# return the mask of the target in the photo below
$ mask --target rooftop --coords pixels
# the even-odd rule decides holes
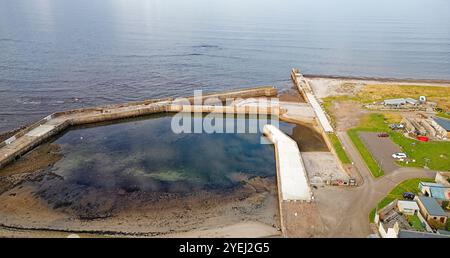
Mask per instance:
[[[450,231],[440,229],[436,231],[438,232],[438,233],[442,235],[446,235],[446,236],[450,237]]]
[[[403,207],[404,209],[419,210],[419,208],[416,202],[414,201],[409,201],[399,200],[397,203],[397,204],[399,207]]]
[[[405,98],[405,101],[408,103],[412,104],[416,104],[418,101],[412,98]]]
[[[419,184],[423,186],[435,187],[440,188],[447,188],[447,187],[443,185],[438,183],[424,182],[420,182]]]
[[[437,123],[447,131],[450,131],[450,121],[449,119],[441,118],[434,118],[434,121]]]
[[[438,199],[446,200],[450,199],[450,188],[431,187],[430,187],[431,197]]]
[[[431,197],[439,199],[450,199],[450,187],[440,184],[436,183],[420,182],[419,185],[419,187],[428,187]]]
[[[412,229],[405,217],[395,209],[395,207],[392,202],[391,204],[384,208],[379,212],[383,214],[381,219],[383,223],[382,225],[387,232],[388,228],[393,228],[396,223],[398,224],[399,228],[404,229],[408,229],[408,230]]]
[[[399,105],[406,104],[406,100],[403,98],[399,98],[397,99],[388,99],[384,100],[384,104],[389,105]]]
[[[419,196],[418,198],[430,215],[437,216],[447,216],[446,212],[442,209],[434,198],[423,196]]]
[[[432,233],[426,232],[421,232],[417,231],[407,230],[400,229],[399,233],[398,234],[398,238],[446,238],[450,237],[449,235]]]

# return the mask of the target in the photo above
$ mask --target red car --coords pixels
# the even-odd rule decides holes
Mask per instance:
[[[379,132],[378,137],[389,137],[389,134],[387,133],[380,133]]]
[[[425,136],[419,136],[416,138],[420,141],[424,142],[428,142],[429,140],[429,138]]]

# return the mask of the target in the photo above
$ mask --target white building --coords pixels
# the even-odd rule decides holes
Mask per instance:
[[[399,200],[397,203],[397,207],[399,211],[403,213],[405,215],[417,215],[417,214],[419,211],[420,210],[418,204],[414,201],[409,201]]]

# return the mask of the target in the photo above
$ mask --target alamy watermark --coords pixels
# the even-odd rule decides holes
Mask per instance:
[[[175,133],[202,133],[211,134],[215,133],[250,134],[262,134],[264,126],[270,124],[279,127],[279,115],[280,111],[278,98],[231,98],[221,99],[215,96],[203,96],[202,91],[196,90],[193,98],[178,98],[173,101],[171,107],[172,111],[178,111],[171,121],[171,130]],[[265,137],[261,137],[261,144],[269,144]]]

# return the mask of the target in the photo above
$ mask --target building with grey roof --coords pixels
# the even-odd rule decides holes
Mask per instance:
[[[450,200],[450,187],[442,184],[436,183],[424,182],[420,182],[419,185],[419,190],[426,196],[441,200]]]
[[[420,211],[422,215],[427,221],[430,226],[436,228],[444,227],[447,221],[447,214],[438,203],[434,198],[423,196],[419,196],[417,199],[417,203],[420,209]]]
[[[383,104],[386,106],[392,106],[399,107],[403,105],[409,104],[410,105],[417,105],[419,102],[416,100],[412,98],[399,98],[395,99],[387,99],[383,101]]]
[[[383,101],[383,104],[387,106],[395,106],[400,107],[398,106],[405,105],[407,103],[405,99],[403,98],[400,98],[396,99],[387,99]]]

